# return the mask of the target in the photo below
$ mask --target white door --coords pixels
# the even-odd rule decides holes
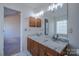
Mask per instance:
[[[12,55],[16,53],[20,52],[20,12],[19,14],[15,13],[17,14],[12,13],[14,14],[6,15],[4,17],[4,55]],[[10,13],[15,12],[14,10],[10,10]],[[9,10],[9,9],[8,8],[8,10]],[[5,10],[5,12],[6,12],[6,11]]]

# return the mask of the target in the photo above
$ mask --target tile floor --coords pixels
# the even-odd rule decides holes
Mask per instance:
[[[29,51],[24,51],[17,53],[11,56],[32,56]]]

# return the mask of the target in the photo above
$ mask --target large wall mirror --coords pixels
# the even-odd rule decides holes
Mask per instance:
[[[49,25],[45,25],[45,34],[46,34],[50,37],[52,38],[53,36],[58,35],[60,39],[61,38],[63,40],[68,40],[67,35],[68,35],[67,32],[67,19],[68,21],[67,17],[68,19],[67,12],[68,14],[67,8],[68,10],[67,5],[67,3],[61,4],[63,3],[59,4],[58,7],[57,4],[53,4],[55,5],[57,6],[54,6],[51,4],[50,3],[51,7],[50,5],[50,10],[45,13],[44,13],[43,17],[46,18],[47,18],[48,22]],[[50,28],[48,29],[47,30],[46,32],[46,27],[47,28]],[[45,18],[45,20],[46,20],[46,19]]]

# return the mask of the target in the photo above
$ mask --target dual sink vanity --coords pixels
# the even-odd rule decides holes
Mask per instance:
[[[27,41],[27,50],[34,56],[60,56],[65,55],[65,50],[68,44],[69,43],[58,40],[52,40],[51,38],[43,36],[28,36]]]

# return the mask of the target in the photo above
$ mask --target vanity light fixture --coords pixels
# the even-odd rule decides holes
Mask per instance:
[[[50,5],[49,6],[47,10],[48,11],[52,11],[57,10],[58,7],[62,8],[63,4],[64,3],[54,3]]]
[[[50,11],[58,10],[57,9],[58,7],[62,8],[63,7],[63,3],[54,3],[50,4],[46,10],[41,10],[41,11],[37,13],[32,15],[33,17],[37,17],[42,16],[45,12]]]
[[[43,15],[44,13],[44,11],[42,9],[39,13],[33,14],[34,17],[38,17]]]

